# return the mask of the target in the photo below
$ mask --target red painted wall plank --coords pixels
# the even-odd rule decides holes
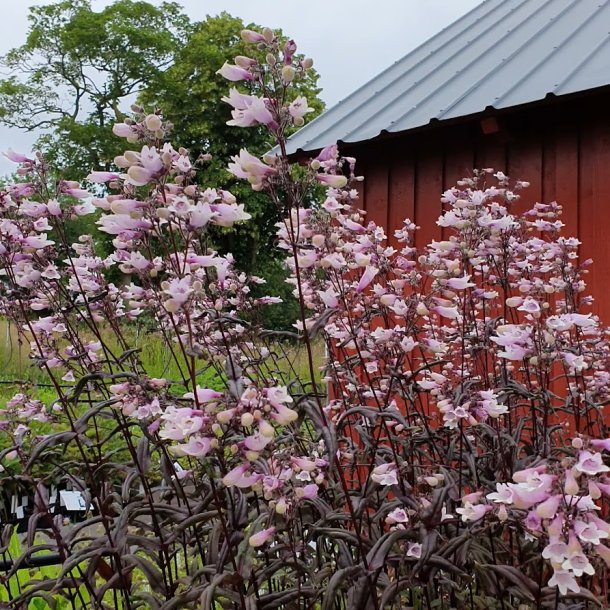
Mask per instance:
[[[416,244],[417,248],[423,248],[434,239],[439,239],[440,232],[436,222],[441,212],[441,204],[440,200],[443,189],[443,155],[441,150],[436,150],[431,147],[426,147],[418,151],[416,162],[415,191],[415,216],[414,221],[420,228],[416,235]]]
[[[610,183],[608,179],[608,173],[610,169],[610,125],[607,119],[584,125],[581,133],[579,170],[580,174],[580,195],[578,221],[580,239],[582,243],[580,250],[581,261],[592,257],[594,263],[587,278],[588,292],[595,296],[594,310],[606,323],[610,322]]]
[[[403,227],[403,221],[407,218],[413,220],[415,212],[415,193],[414,189],[415,181],[415,170],[414,166],[413,155],[409,153],[405,153],[393,158],[390,165],[389,188],[388,192],[389,200],[387,226],[387,232],[390,244],[397,248],[397,243],[393,235],[395,230]]]

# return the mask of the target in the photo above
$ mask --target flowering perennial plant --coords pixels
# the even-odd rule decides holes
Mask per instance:
[[[266,126],[278,147],[261,159],[242,149],[227,166],[236,179],[245,180],[285,214],[277,233],[300,310],[294,333],[277,333],[257,327],[257,309],[276,305],[278,298],[259,296],[263,280],[238,271],[231,256],[217,253],[207,233],[210,226],[228,227],[251,217],[230,192],[197,183],[197,168],[210,157],[193,158],[168,142],[171,127],[161,114],[139,110],[113,131],[134,147],[115,159],[116,172],[91,172],[88,189],[76,182],[54,181],[43,157],[9,153],[21,180],[0,192],[0,314],[14,324],[30,347],[31,363],[47,372],[58,398],[47,406],[26,387],[0,410],[0,479],[5,487],[33,496],[25,555],[14,558],[9,580],[38,550],[58,552],[63,566],[57,579],[32,580],[8,601],[16,609],[36,597],[50,602],[61,594],[77,608],[450,608],[581,608],[583,603],[607,607],[607,570],[610,565],[610,444],[603,419],[610,392],[609,333],[590,312],[583,277],[590,262],[578,263],[578,239],[561,236],[561,205],[538,203],[524,214],[514,211],[525,184],[488,169],[477,171],[441,196],[445,209],[437,223],[446,237],[419,251],[414,247],[415,224],[409,220],[389,236],[359,209],[355,161],[330,145],[306,165],[293,165],[286,152],[286,134],[303,124],[309,111],[306,98],[291,96],[291,85],[313,65],[296,57],[294,41],[282,43],[267,29],[241,32],[253,52],[218,70],[228,81],[255,83],[258,96],[231,87],[227,98],[235,127]],[[143,324],[162,341],[178,378],[155,378],[147,372],[130,330]],[[82,491],[87,504],[85,521],[71,524],[55,513],[47,491],[51,483]],[[86,235],[69,244],[66,221],[96,213],[99,231],[112,237],[112,254],[99,256],[99,237]],[[305,371],[291,359],[285,335],[305,351]],[[6,524],[0,546],[6,552],[11,526]],[[326,346],[324,363],[314,357],[319,343]],[[312,201],[316,185],[326,195]]]

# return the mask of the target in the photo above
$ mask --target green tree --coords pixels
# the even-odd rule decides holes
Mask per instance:
[[[231,190],[245,206],[255,221],[232,229],[218,229],[212,236],[214,246],[222,252],[233,252],[240,268],[267,278],[280,296],[289,301],[290,289],[282,283],[283,268],[274,257],[275,224],[281,216],[264,198],[230,175],[226,169],[230,157],[244,147],[257,156],[270,148],[270,142],[263,128],[238,129],[225,124],[231,117],[230,106],[217,103],[228,91],[227,81],[216,73],[223,63],[237,55],[250,55],[254,48],[241,40],[242,20],[226,13],[192,24],[176,2],[165,2],[157,7],[144,1],[119,0],[98,12],[92,9],[90,0],[62,0],[53,4],[30,8],[30,24],[25,43],[9,52],[1,61],[12,76],[0,81],[0,123],[41,134],[38,145],[55,167],[62,167],[62,178],[80,178],[92,169],[110,169],[114,157],[122,152],[124,143],[112,134],[112,124],[123,119],[122,109],[135,100],[148,108],[157,107],[174,123],[173,143],[196,152],[210,152],[214,158],[202,168],[201,184]],[[305,96],[314,111],[308,115],[309,120],[323,110],[315,71],[310,69],[291,94]],[[272,319],[273,326],[288,326],[295,316],[289,305]],[[261,29],[256,24],[248,24],[249,29]],[[80,230],[80,219],[74,227],[77,234]],[[250,85],[241,83],[239,87],[246,91]]]
[[[224,12],[217,16],[211,16],[194,26],[186,44],[177,52],[172,66],[156,75],[140,95],[140,100],[145,106],[158,106],[174,125],[172,140],[195,154],[209,152],[213,157],[200,174],[203,184],[230,189],[246,206],[255,221],[215,234],[215,241],[221,250],[233,253],[242,267],[250,271],[264,272],[267,267],[277,269],[277,265],[269,265],[267,260],[275,233],[274,225],[279,219],[277,211],[270,208],[267,200],[233,177],[226,170],[227,163],[242,147],[257,155],[263,154],[272,147],[268,134],[263,127],[243,129],[227,126],[226,122],[231,119],[231,107],[217,102],[229,92],[226,79],[216,73],[223,63],[239,55],[252,56],[253,46],[242,41],[239,32],[245,28],[261,31],[262,27],[255,24],[245,25],[242,20]],[[309,120],[321,112],[325,106],[319,97],[318,74],[311,69],[292,91],[293,96],[304,95],[315,112],[308,115]],[[250,83],[239,83],[236,88],[252,94]],[[281,31],[275,30],[278,37],[282,38]]]
[[[217,103],[228,91],[227,80],[215,73],[224,62],[238,55],[252,56],[253,46],[242,41],[240,31],[244,28],[261,31],[261,27],[255,24],[244,24],[242,20],[224,12],[217,16],[211,16],[194,26],[186,44],[177,52],[173,64],[166,70],[158,73],[141,93],[139,100],[145,106],[161,108],[174,125],[173,141],[187,148],[194,154],[210,152],[213,160],[205,165],[200,175],[202,184],[229,189],[253,216],[253,221],[227,229],[216,228],[213,239],[220,252],[233,252],[240,267],[265,278],[268,283],[263,292],[281,296],[284,300],[284,306],[269,308],[264,324],[276,328],[290,328],[297,315],[297,305],[291,294],[291,288],[283,282],[286,272],[277,257],[277,248],[273,247],[275,239],[275,224],[281,217],[279,211],[270,206],[268,199],[229,174],[225,167],[232,156],[244,147],[256,155],[261,155],[271,148],[268,132],[263,127],[243,129],[227,126],[226,122],[232,118],[230,105]],[[292,96],[303,95],[314,110],[308,117],[310,121],[325,108],[319,96],[318,75],[313,69],[292,90]],[[243,82],[236,85],[242,92],[253,93],[250,83]],[[276,34],[282,39],[282,31],[275,30]]]
[[[177,3],[166,2],[157,7],[143,1],[119,0],[99,12],[93,11],[89,0],[63,0],[53,4],[30,8],[29,27],[25,43],[6,54],[0,62],[12,75],[0,82],[0,121],[6,125],[37,133],[44,132],[38,143],[55,164],[65,169],[67,178],[80,175],[94,167],[105,167],[120,151],[121,144],[111,133],[111,123],[122,118],[121,103],[136,96],[143,87],[171,64],[176,50],[187,38],[189,22]]]

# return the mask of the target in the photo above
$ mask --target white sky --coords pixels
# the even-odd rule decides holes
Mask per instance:
[[[321,95],[328,107],[333,105],[433,35],[479,4],[481,0],[306,0],[302,2],[286,0],[180,0],[179,3],[192,20],[200,20],[223,11],[242,18],[245,23],[254,22],[263,26],[278,27],[295,40],[300,51],[313,58],[323,90]],[[26,36],[28,7],[35,5],[50,4],[54,0],[0,0],[0,55],[23,43]],[[28,152],[37,136],[0,126],[0,151],[12,148],[20,152]],[[15,165],[0,157],[0,176],[11,171]],[[92,0],[92,6],[97,9],[111,4],[113,0]],[[149,0],[154,4],[161,4],[160,0]]]

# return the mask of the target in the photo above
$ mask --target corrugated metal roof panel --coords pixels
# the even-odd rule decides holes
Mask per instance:
[[[549,94],[564,95],[610,84],[610,0],[487,0],[463,17],[397,62],[291,137],[288,148],[290,152],[316,150],[336,141],[352,143],[368,140],[384,132],[400,132],[424,126],[434,119],[443,120],[476,114],[490,107],[501,109],[542,100]]]

